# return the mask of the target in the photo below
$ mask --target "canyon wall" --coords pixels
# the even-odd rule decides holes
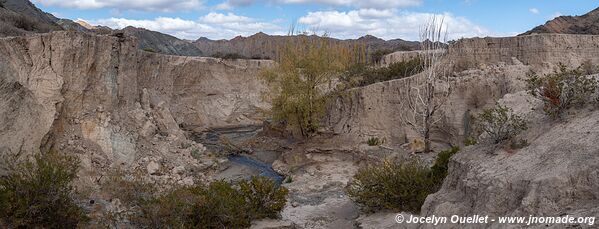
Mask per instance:
[[[520,63],[533,66],[537,69],[541,70],[553,67],[556,63],[562,63],[568,66],[578,66],[587,60],[599,65],[599,36],[593,35],[549,34],[537,34],[524,36],[495,38],[478,38],[462,39],[449,46],[448,53],[448,58],[460,67],[465,68],[473,68],[502,63],[507,64],[516,64]]]
[[[447,147],[447,143],[460,144],[469,131],[471,115],[484,107],[492,106],[496,100],[508,93],[513,93],[524,89],[523,79],[530,70],[538,72],[550,72],[559,62],[575,68],[587,60],[594,64],[599,64],[599,36],[579,35],[546,34],[504,38],[481,38],[463,39],[451,45],[444,59],[454,64],[458,70],[452,73],[452,81],[456,85],[443,111],[447,119],[434,128],[433,139],[441,147]],[[329,113],[325,121],[330,130],[338,134],[349,137],[357,142],[364,142],[371,137],[385,138],[388,144],[397,145],[405,143],[418,136],[410,129],[402,125],[399,117],[406,114],[405,102],[401,98],[401,91],[406,89],[407,82],[414,79],[404,78],[370,85],[354,89],[334,99],[329,108]],[[397,52],[383,58],[387,64],[413,56],[415,52]]]
[[[264,119],[261,110],[269,108],[269,104],[263,101],[261,93],[267,88],[256,77],[260,68],[271,65],[272,61],[246,60],[223,60],[210,58],[167,56],[138,50],[134,38],[90,35],[74,32],[55,32],[33,36],[5,38],[0,39],[0,125],[3,129],[0,133],[0,149],[2,153],[23,154],[50,148],[79,155],[82,161],[82,178],[92,182],[108,169],[118,165],[131,168],[148,166],[147,172],[160,177],[175,177],[177,181],[190,182],[192,171],[212,166],[215,159],[194,160],[202,156],[203,146],[188,139],[184,130],[200,131],[205,129],[231,126],[260,124]]]

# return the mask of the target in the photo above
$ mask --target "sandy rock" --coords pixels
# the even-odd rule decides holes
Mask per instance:
[[[158,175],[160,173],[161,165],[153,161],[149,162],[151,163],[148,163],[147,167],[146,167],[148,174],[153,175]]]
[[[530,146],[517,150],[506,150],[502,147],[494,147],[487,145],[478,145],[466,148],[451,159],[449,166],[449,173],[440,191],[428,197],[422,208],[422,214],[427,216],[434,215],[438,216],[463,215],[519,216],[592,216],[599,214],[599,153],[599,146],[595,143],[599,136],[599,131],[595,127],[599,120],[599,111],[588,112],[580,111],[576,115],[568,117],[569,121],[558,123],[544,122],[548,127],[533,127],[537,129],[545,129],[541,132],[535,132],[535,136],[528,139]],[[586,228],[590,225],[577,225]],[[448,224],[445,228],[452,228]],[[431,225],[423,228],[432,228]],[[518,228],[517,224],[512,227]]]

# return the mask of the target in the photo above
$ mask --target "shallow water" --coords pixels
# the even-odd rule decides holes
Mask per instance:
[[[247,166],[260,172],[259,175],[273,179],[278,186],[284,181],[284,177],[275,171],[273,169],[271,165],[254,159],[247,156],[241,155],[231,155],[227,157],[232,163],[244,166]]]
[[[262,126],[241,126],[239,127],[234,127],[217,129],[213,129],[205,132],[193,134],[195,142],[196,141],[203,144],[210,150],[214,152],[225,152],[227,146],[223,144],[221,140],[224,139],[228,140],[232,145],[238,145],[256,136],[262,130]],[[273,170],[271,164],[250,157],[245,155],[237,154],[232,154],[227,157],[232,164],[231,166],[243,166],[255,171],[260,176],[272,178],[279,186],[285,178]],[[266,155],[270,152],[265,152],[255,151],[254,154],[261,155]],[[235,174],[237,172],[228,175],[235,177],[243,174]]]

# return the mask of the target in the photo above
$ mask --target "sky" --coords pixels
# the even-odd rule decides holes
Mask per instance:
[[[93,25],[104,25],[118,30],[127,26],[141,27],[175,36],[182,39],[195,40],[201,37],[213,39],[229,39],[239,36],[247,36],[260,32],[276,35],[286,35],[292,25],[303,31],[325,32],[332,37],[344,39],[354,39],[366,35],[373,35],[387,40],[391,39],[418,40],[419,29],[432,17],[443,18],[448,31],[449,39],[492,36],[514,36],[561,15],[581,15],[599,7],[597,0],[32,0],[36,6],[58,17],[85,21]]]

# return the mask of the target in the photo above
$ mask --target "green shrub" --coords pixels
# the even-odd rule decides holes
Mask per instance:
[[[76,157],[64,155],[54,151],[35,155],[34,160],[18,161],[7,161],[7,174],[0,178],[0,215],[1,225],[8,225],[14,228],[30,227],[35,228],[74,228],[88,220],[85,213],[73,200],[74,189],[70,184],[75,179],[79,168],[79,162]]]
[[[464,141],[464,145],[467,146],[476,145],[478,143],[476,139],[477,138],[471,137],[467,137]]]
[[[403,78],[419,73],[423,70],[422,60],[419,58],[414,58],[409,60],[394,63],[387,66],[378,68],[361,64],[357,64],[349,68],[342,78],[351,87],[355,87],[364,86],[380,82]]]
[[[418,213],[422,204],[427,196],[435,191],[436,186],[432,178],[428,167],[418,160],[395,161],[387,160],[379,164],[373,165],[359,170],[354,176],[347,188],[348,195],[359,205],[365,210],[371,212],[386,209],[397,211],[406,211],[414,213]]]
[[[568,70],[565,65],[560,64],[558,71],[544,76],[539,76],[533,73],[529,73],[526,80],[528,92],[531,95],[542,100],[544,104],[543,110],[549,115],[554,118],[559,118],[564,111],[573,107],[582,105],[591,100],[591,97],[597,88],[597,81],[593,78],[588,76],[584,76],[581,67],[573,70]]]
[[[242,59],[250,59],[240,54],[234,53],[222,53],[218,52],[214,54],[210,57],[225,59],[229,60]]]
[[[382,141],[377,137],[372,137],[367,140],[367,144],[370,146],[376,146],[382,144]]]
[[[452,147],[452,148],[441,152],[438,154],[434,164],[431,168],[431,173],[432,177],[435,181],[436,184],[440,186],[442,183],[444,178],[447,176],[448,172],[448,165],[450,157],[459,152],[460,148],[458,147]]]
[[[156,53],[157,51],[152,48],[148,47],[144,48],[141,50],[148,52]]]
[[[476,117],[476,127],[488,135],[486,136],[496,144],[508,140],[510,140],[517,135],[528,128],[525,120],[519,116],[513,113],[511,108],[497,104],[495,108],[486,109]]]
[[[273,180],[265,177],[254,177],[249,181],[243,181],[239,183],[240,191],[245,200],[252,219],[269,218],[275,218],[280,211],[282,210],[286,203],[286,197],[288,193],[287,189],[283,187],[278,188]]]
[[[450,157],[459,151],[459,147],[454,147],[450,149],[440,152],[433,166],[430,168],[417,159],[389,160],[362,168],[356,173],[346,188],[349,197],[366,211],[371,212],[385,209],[396,211],[405,211],[414,213],[418,213],[427,196],[439,190],[448,171],[448,164]]]
[[[251,222],[251,214],[249,214],[247,205],[244,198],[239,191],[226,182],[222,181],[214,181],[206,188],[198,189],[199,200],[193,204],[190,217],[192,227],[201,228],[240,228],[249,227]]]
[[[250,226],[251,220],[269,217],[274,218],[286,204],[287,189],[276,186],[274,181],[263,177],[254,177],[249,181],[243,181],[236,186],[224,181],[215,181],[207,186],[199,185],[191,187],[178,187],[161,195],[157,193],[157,189],[153,184],[143,181],[135,176],[116,178],[110,186],[115,188],[112,193],[115,197],[122,200],[129,210],[116,217],[116,221],[124,221],[128,220],[136,226],[144,228],[241,228]]]

